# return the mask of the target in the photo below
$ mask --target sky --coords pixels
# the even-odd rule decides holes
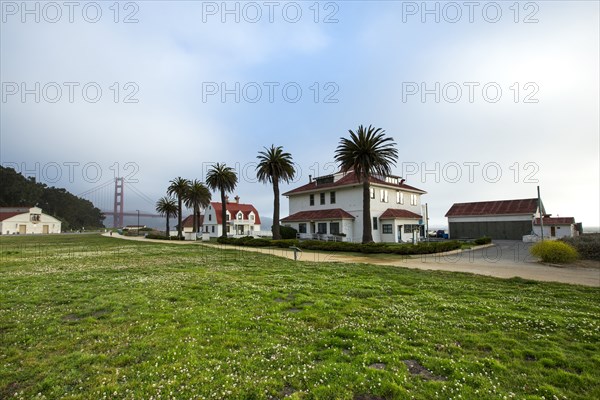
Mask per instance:
[[[126,177],[125,210],[153,211],[155,200],[164,195],[170,180],[179,176],[204,181],[209,166],[221,161],[237,169],[240,181],[234,194],[255,205],[263,217],[272,216],[272,187],[256,181],[256,153],[273,144],[291,153],[298,169],[294,181],[282,186],[282,192],[308,182],[309,177],[336,172],[333,156],[340,139],[362,124],[383,128],[396,141],[399,157],[393,173],[428,193],[421,198],[429,207],[430,226],[446,225],[444,215],[453,203],[536,197],[539,185],[544,205],[553,216],[572,216],[588,227],[600,225],[599,105],[599,1],[475,2],[338,1],[254,2],[146,1],[124,2],[1,2],[0,75],[2,84],[0,110],[0,163],[52,186],[63,187],[76,194],[93,192],[87,197],[102,208],[112,208],[110,184],[92,191],[119,176]],[[282,196],[282,217],[288,214],[287,199]]]

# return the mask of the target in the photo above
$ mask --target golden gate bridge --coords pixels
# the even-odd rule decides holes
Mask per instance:
[[[83,198],[92,202],[94,206],[100,209],[105,216],[112,216],[113,228],[119,228],[124,226],[124,217],[128,216],[147,217],[162,217],[154,212],[149,212],[140,210],[130,211],[125,211],[125,180],[121,177],[117,177],[94,187],[77,195],[79,197]],[[127,181],[127,188],[133,195],[142,200],[144,205],[154,210],[155,201],[136,188],[133,183]]]

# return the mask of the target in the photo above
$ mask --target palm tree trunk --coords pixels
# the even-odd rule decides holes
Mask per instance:
[[[166,236],[168,239],[170,238],[169,233],[170,229],[169,222],[169,217],[170,217],[169,213],[167,213],[166,222]]]
[[[182,210],[182,201],[181,196],[178,196],[178,239],[181,239],[182,235]]]
[[[227,232],[226,228],[227,226],[226,213],[226,202],[225,191],[221,190],[222,213],[222,236],[225,237],[227,236]]]
[[[371,219],[370,206],[370,186],[368,177],[362,177],[363,191],[363,228],[362,243],[369,243],[373,242],[372,231]]]
[[[279,190],[278,178],[273,176],[274,207],[273,216],[272,235],[274,240],[278,240],[281,239],[279,220],[280,209],[279,198],[280,197]]]
[[[198,213],[197,211],[198,207],[196,203],[194,203],[193,210],[193,229],[194,233],[197,233],[198,231]]]

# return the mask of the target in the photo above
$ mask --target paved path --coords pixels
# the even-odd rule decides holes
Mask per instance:
[[[470,273],[501,278],[519,277],[532,280],[576,284],[596,287],[600,287],[600,262],[590,267],[568,266],[550,266],[539,263],[528,255],[528,245],[520,242],[498,241],[498,243],[488,247],[464,251],[452,252],[441,255],[426,255],[409,258],[400,256],[371,254],[362,256],[339,253],[332,253],[305,251],[297,254],[300,261],[323,262],[365,263],[379,265],[385,265],[426,270],[437,270]],[[129,237],[114,234],[113,238],[180,245],[198,245],[262,253],[294,260],[294,252],[290,249],[272,249],[210,244],[201,242],[152,240],[141,237]]]

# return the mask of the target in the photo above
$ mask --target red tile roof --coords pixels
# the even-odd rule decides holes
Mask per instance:
[[[422,219],[422,216],[407,210],[401,209],[395,209],[389,208],[378,218],[383,219]]]
[[[556,225],[570,225],[575,223],[575,221],[574,217],[546,217],[542,220],[545,226]],[[541,225],[540,223],[540,219],[536,218],[534,221],[534,225]]]
[[[508,200],[492,201],[465,203],[454,203],[445,216],[447,217],[462,216],[504,215],[525,214],[529,214],[533,215],[537,210],[538,206],[538,198],[529,198],[531,199]]]
[[[282,219],[281,222],[311,221],[318,220],[325,220],[348,219],[354,219],[354,216],[345,211],[340,208],[334,209],[319,210],[309,211],[302,211],[291,215]]]
[[[28,212],[28,211],[26,212],[0,212],[0,221],[3,221],[16,215],[24,214]]]
[[[359,180],[355,173],[352,171],[346,174],[336,181],[334,182],[317,184],[317,177],[307,184],[282,194],[285,196],[293,195],[308,192],[347,186],[352,186],[360,184]],[[369,181],[373,184],[378,184],[400,189],[422,193],[426,193],[427,192],[404,183],[398,184],[390,183],[375,177],[371,177]]]
[[[193,228],[193,214],[188,216],[182,221],[182,226],[184,227],[188,227]],[[199,226],[201,227],[203,225],[204,215],[200,215],[199,218]]]
[[[255,224],[259,225],[261,224],[260,217],[258,212],[254,206],[250,204],[244,204],[233,202],[228,202],[226,206],[226,210],[229,211],[232,221],[236,219],[236,216],[240,210],[243,215],[243,219],[249,219],[250,212],[254,212],[255,218]],[[211,202],[211,205],[215,212],[217,220],[217,224],[221,224],[222,222],[221,216],[222,206],[221,202]]]

